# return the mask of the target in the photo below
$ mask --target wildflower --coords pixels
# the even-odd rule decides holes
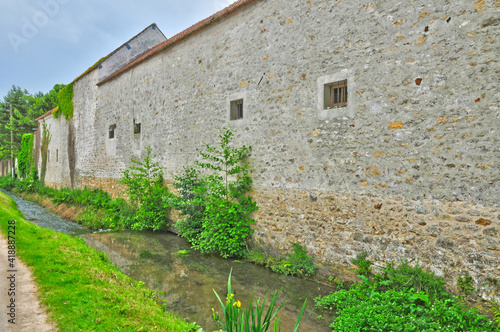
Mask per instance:
[[[239,309],[241,307],[241,303],[239,300],[235,302],[234,301],[233,306],[237,306]]]

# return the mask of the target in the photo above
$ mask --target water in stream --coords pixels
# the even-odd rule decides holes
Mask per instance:
[[[168,310],[187,320],[196,322],[208,332],[219,328],[211,318],[213,308],[221,314],[221,309],[213,291],[214,289],[224,301],[227,293],[227,279],[232,269],[232,288],[236,298],[245,306],[254,292],[254,299],[262,298],[267,294],[270,298],[275,290],[281,290],[278,305],[286,302],[280,313],[282,332],[292,331],[304,300],[307,299],[306,311],[300,325],[300,330],[314,332],[331,331],[329,325],[333,319],[329,313],[315,309],[313,299],[319,295],[323,296],[331,292],[331,287],[319,283],[277,274],[265,268],[251,264],[204,255],[192,250],[186,241],[171,233],[157,233],[125,231],[92,233],[78,225],[58,217],[34,203],[28,202],[10,193],[8,194],[16,200],[18,207],[28,219],[41,226],[65,233],[83,237],[89,246],[105,252],[111,260],[116,265],[126,274],[138,281],[143,281],[148,288],[163,292],[163,297],[166,301]]]

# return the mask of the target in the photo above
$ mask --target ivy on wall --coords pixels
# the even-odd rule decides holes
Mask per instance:
[[[70,83],[60,90],[58,94],[59,104],[58,109],[53,113],[55,118],[58,118],[62,114],[65,116],[66,120],[70,120],[73,116],[74,107],[73,102],[73,95],[74,97],[73,89],[74,83]]]
[[[18,156],[18,166],[19,174],[22,178],[26,177],[29,173],[33,164],[33,133],[27,133],[22,136],[21,146],[21,150]]]
[[[45,177],[47,169],[47,165],[48,147],[50,139],[50,133],[48,127],[45,122],[42,123],[43,129],[43,131],[41,145],[41,154],[42,160],[41,164],[40,179],[43,184],[45,181]]]

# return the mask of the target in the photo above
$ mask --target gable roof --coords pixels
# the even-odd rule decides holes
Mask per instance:
[[[59,107],[58,105],[57,107],[56,107],[39,117],[35,119],[35,122],[37,122],[42,119],[54,113]]]
[[[137,58],[98,83],[96,84],[99,86],[117,77],[151,57],[162,51],[167,49],[197,33],[207,28],[208,27],[218,23],[227,18],[233,15],[240,10],[260,0],[239,0],[214,14],[179,33],[154,47]]]
[[[142,34],[149,29],[154,26],[161,34],[166,39],[165,35],[163,33],[158,27],[156,23],[153,23],[147,27],[127,41],[110,53],[104,57],[102,58],[93,65],[90,67],[83,73],[72,81],[75,82],[96,68],[103,62],[110,57],[116,53],[122,48],[126,45],[131,42]]]

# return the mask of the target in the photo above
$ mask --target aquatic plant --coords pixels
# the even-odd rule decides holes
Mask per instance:
[[[213,307],[212,310],[212,318],[221,326],[223,331],[228,332],[264,332],[268,331],[274,321],[274,331],[281,331],[280,322],[277,315],[282,308],[284,304],[276,308],[277,299],[279,295],[279,291],[275,291],[267,310],[265,310],[266,296],[260,304],[260,297],[254,305],[252,296],[246,309],[243,309],[240,301],[236,299],[231,287],[231,270],[228,280],[228,294],[224,303],[214,289],[214,292],[221,306],[223,314],[223,321]],[[304,311],[307,299],[303,305],[294,328],[293,332],[297,331]]]

